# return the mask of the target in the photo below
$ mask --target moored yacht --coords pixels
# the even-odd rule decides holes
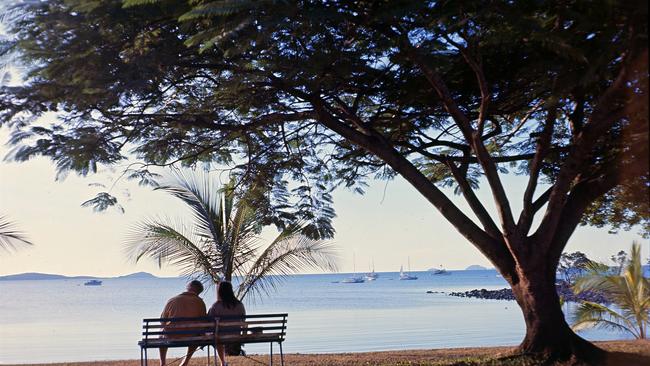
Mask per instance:
[[[341,283],[363,283],[365,282],[364,278],[356,274],[356,271],[355,258],[353,253],[353,275],[349,277],[342,280]]]
[[[374,266],[374,260],[373,260],[371,272],[367,273],[366,272],[365,279],[368,281],[372,281],[376,280],[379,276],[378,275],[375,271]]]
[[[401,265],[400,270],[400,280],[417,280],[418,278],[417,276],[411,275],[407,272],[405,272],[404,273],[403,268]],[[408,260],[408,268],[410,272],[410,257]]]

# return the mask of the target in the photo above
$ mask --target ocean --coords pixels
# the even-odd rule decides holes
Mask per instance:
[[[447,292],[477,289],[501,289],[508,285],[494,270],[479,271],[450,271],[451,275],[434,275],[430,272],[410,272],[420,278],[413,281],[400,281],[398,272],[382,272],[376,281],[353,284],[339,282],[351,274],[319,274],[290,276],[266,297],[245,302],[248,313],[288,312],[287,336],[283,347],[286,353],[329,353],[508,345],[517,345],[523,338],[525,330],[522,314],[514,301],[471,299],[448,296]],[[139,345],[142,318],[158,317],[167,299],[181,292],[186,282],[185,278],[108,278],[99,286],[83,286],[83,279],[0,281],[0,363],[29,363],[129,359],[139,359]],[[630,339],[628,335],[599,330],[589,330],[579,334],[590,340]],[[245,345],[247,353],[268,353],[268,345]],[[201,296],[209,307],[215,300],[214,287],[207,289]],[[573,304],[565,304],[565,313],[570,315]],[[183,350],[170,350],[170,356],[181,355]]]

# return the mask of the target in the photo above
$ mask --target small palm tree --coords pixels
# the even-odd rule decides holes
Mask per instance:
[[[15,229],[15,224],[10,221],[6,216],[0,216],[0,248],[6,251],[10,251],[19,247],[23,245],[32,245],[32,243],[25,237],[23,233]]]
[[[158,186],[155,190],[162,190],[182,200],[192,211],[192,219],[188,222],[166,218],[155,218],[142,221],[135,226],[126,242],[127,252],[137,261],[144,257],[154,258],[160,266],[164,263],[179,266],[185,275],[193,276],[198,274],[214,283],[224,280],[231,281],[235,276],[238,280],[237,296],[241,299],[252,292],[256,295],[266,294],[288,275],[307,268],[335,270],[335,257],[332,246],[322,241],[308,239],[300,234],[301,226],[291,227],[283,231],[265,248],[259,236],[262,227],[255,209],[235,197],[233,181],[222,188],[207,176],[187,175],[176,172],[174,184]]]
[[[610,299],[615,308],[592,302],[584,302],[576,309],[573,330],[579,330],[592,327],[599,327],[628,332],[638,339],[646,339],[649,322],[650,310],[650,281],[644,277],[639,244],[634,241],[631,252],[631,258],[620,275],[612,273],[610,268],[600,263],[590,262],[587,267],[588,273],[577,280],[574,288],[575,292],[591,291],[600,292]]]

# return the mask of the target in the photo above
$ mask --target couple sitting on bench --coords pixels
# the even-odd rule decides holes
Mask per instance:
[[[203,286],[200,281],[194,280],[187,284],[186,291],[170,299],[167,303],[161,315],[161,318],[175,318],[206,317],[206,307],[204,301],[198,296],[203,290]],[[208,317],[234,316],[245,316],[246,312],[243,304],[235,297],[231,283],[226,281],[219,282],[217,293],[217,300],[211,307],[207,314]],[[227,366],[225,359],[225,345],[216,344],[216,350],[222,366]],[[180,366],[188,366],[192,355],[196,350],[198,346],[188,346],[187,353]],[[161,366],[166,366],[166,361],[167,347],[160,347],[160,362]],[[170,338],[175,337],[182,338],[182,334],[165,336]]]

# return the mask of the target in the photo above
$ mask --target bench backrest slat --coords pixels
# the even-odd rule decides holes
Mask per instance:
[[[166,324],[162,323],[158,324],[148,324],[143,325],[143,329],[152,329],[169,328],[173,328],[177,329],[182,328],[205,328],[214,327],[214,320],[210,322],[190,323],[174,323]]]
[[[212,321],[215,319],[214,318],[206,316],[202,316],[204,317],[187,317],[165,318],[147,318],[143,319],[143,322],[176,322],[197,321]]]

